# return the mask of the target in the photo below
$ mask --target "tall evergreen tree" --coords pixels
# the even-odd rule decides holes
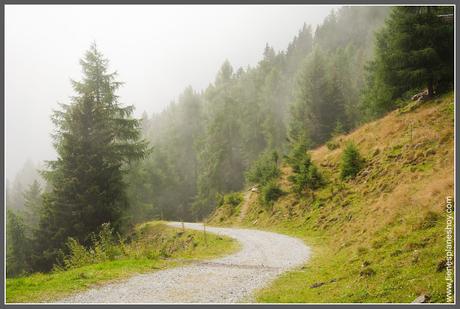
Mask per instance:
[[[108,73],[108,62],[93,44],[80,62],[83,70],[83,78],[81,82],[71,81],[76,94],[69,105],[62,104],[62,110],[55,111],[52,118],[55,125],[54,143],[58,156],[58,160],[49,162],[49,170],[44,172],[45,179],[52,185],[52,189],[45,197],[44,209],[40,224],[40,250],[45,252],[41,267],[49,269],[56,258],[59,250],[68,238],[72,237],[84,243],[89,241],[88,236],[103,224],[109,221],[116,230],[120,229],[124,212],[128,205],[125,191],[126,185],[124,179],[126,163],[143,157],[147,149],[147,144],[140,139],[140,124],[138,120],[131,118],[133,106],[122,106],[115,92],[122,84],[115,80],[116,73]]]
[[[451,84],[453,80],[453,52],[454,48],[453,23],[447,23],[437,16],[440,12],[445,12],[444,8],[427,6],[423,7],[412,6],[408,7],[394,7],[383,29],[376,34],[375,59],[369,65],[369,81],[365,96],[365,106],[371,116],[377,116],[395,107],[394,102],[396,98],[400,97],[409,90],[421,88],[427,88],[429,96]]]
[[[296,96],[296,98],[291,108],[290,137],[292,142],[297,142],[306,137],[310,140],[313,146],[323,142],[330,138],[333,131],[338,121],[344,124],[345,116],[344,99],[339,85],[335,68],[329,64],[326,58],[320,50],[316,49],[305,64],[303,71],[299,74]]]
[[[217,193],[224,193],[241,189],[244,183],[244,163],[242,149],[243,140],[241,136],[240,112],[240,105],[233,93],[235,85],[235,78],[232,67],[227,60],[222,66],[218,74],[214,85],[210,86],[207,90],[205,95],[209,109],[209,120],[203,137],[199,143],[201,151],[198,154],[199,162],[198,166],[200,171],[197,181],[197,197],[193,205],[194,212],[198,218],[201,218],[209,213],[215,205],[215,198]]]
[[[29,241],[26,235],[26,228],[21,217],[17,215],[14,211],[7,209],[6,242],[7,246],[6,251],[6,273],[7,277],[12,277],[24,274],[30,270],[28,264],[30,254],[29,247]]]
[[[28,188],[24,193],[24,204],[25,208],[23,212],[24,222],[27,228],[28,234],[27,236],[30,237],[34,236],[37,229],[38,229],[39,219],[41,209],[42,205],[42,190],[37,180],[35,180]]]

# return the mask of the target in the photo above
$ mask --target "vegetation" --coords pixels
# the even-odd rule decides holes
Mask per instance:
[[[249,183],[254,183],[259,184],[263,186],[273,179],[277,178],[280,174],[280,171],[278,167],[278,163],[279,157],[277,151],[269,152],[262,153],[260,157],[254,162],[246,173],[246,178]]]
[[[241,193],[237,192],[233,192],[220,197],[219,199],[218,206],[227,205],[229,205],[233,207],[238,207],[236,206],[240,205],[243,200],[243,197]]]
[[[239,223],[278,230],[302,237],[316,247],[311,266],[287,274],[258,295],[260,301],[336,302],[380,302],[409,301],[422,293],[429,293],[432,301],[445,302],[443,271],[442,197],[452,195],[453,179],[453,23],[446,23],[437,15],[452,12],[454,7],[346,7],[331,13],[313,34],[311,26],[304,25],[285,51],[277,52],[267,44],[260,62],[255,67],[235,68],[227,61],[222,64],[214,81],[200,93],[189,87],[161,113],[136,119],[132,117],[133,107],[121,104],[116,93],[121,84],[109,70],[107,62],[94,43],[81,61],[83,81],[71,81],[76,95],[53,114],[56,159],[40,172],[45,182],[41,181],[34,164],[28,163],[12,185],[7,184],[7,299],[11,301],[43,300],[85,288],[89,285],[175,264],[167,258],[210,256],[231,247],[228,240],[212,236],[209,247],[201,246],[201,234],[167,229],[162,224],[143,224],[132,233],[134,224],[156,219],[201,220],[212,214],[211,221],[217,224]],[[258,185],[257,197],[239,193],[246,185]],[[410,103],[408,98],[424,90],[419,100]],[[375,122],[367,122],[388,114]]]
[[[369,116],[375,117],[395,108],[394,102],[399,98],[415,92],[415,90],[426,88],[428,97],[432,97],[436,93],[441,93],[453,86],[453,24],[445,22],[436,15],[440,14],[453,13],[453,7],[439,7],[427,6],[423,7],[411,6],[407,7],[401,6],[393,9],[384,26],[376,35],[375,58],[369,65],[369,71],[363,105]]]
[[[271,206],[278,198],[282,196],[284,192],[281,189],[277,183],[277,182],[272,180],[263,186],[261,192],[260,196],[262,205]]]
[[[12,210],[7,210],[7,229],[6,233],[7,237],[6,274],[9,277],[21,275],[29,270],[28,263],[30,256],[29,244],[26,235],[26,228],[21,217],[15,214]]]
[[[7,303],[36,302],[46,302],[58,299],[89,288],[96,285],[131,276],[140,273],[150,272],[180,265],[192,259],[201,259],[224,255],[237,250],[238,244],[232,239],[207,233],[205,242],[203,232],[171,228],[160,222],[150,222],[137,226],[130,237],[132,241],[114,244],[109,248],[104,245],[113,242],[112,236],[107,235],[108,227],[99,235],[92,251],[85,248],[73,241],[69,245],[73,248],[66,258],[65,268],[58,268],[48,274],[38,273],[28,276],[16,278],[8,278],[6,282],[7,291],[6,296]]]
[[[144,115],[142,123],[143,133],[154,148],[152,155],[131,170],[129,195],[133,197],[131,207],[151,217],[170,219],[198,220],[209,215],[218,204],[218,195],[242,190],[247,183],[265,183],[277,173],[268,156],[275,150],[280,158],[291,151],[291,145],[299,141],[300,135],[310,140],[310,147],[326,142],[341,127],[341,131],[349,131],[362,121],[360,106],[360,94],[365,82],[365,63],[372,59],[373,32],[382,25],[389,9],[385,7],[345,7],[333,13],[313,33],[312,26],[305,25],[284,51],[276,52],[269,44],[265,47],[261,61],[255,67],[235,68],[227,61],[222,64],[214,81],[201,93],[188,87],[178,99],[160,114]]]
[[[347,179],[355,177],[362,168],[364,164],[364,160],[361,156],[357,147],[353,142],[349,142],[346,146],[343,152],[341,159],[341,173],[340,175],[342,179]]]
[[[291,152],[287,160],[288,164],[292,167],[293,174],[289,178],[293,185],[293,191],[300,195],[303,192],[308,189],[313,190],[317,189],[325,184],[325,179],[321,174],[318,169],[312,161],[310,156],[308,152],[308,144],[303,137],[299,142],[293,145]]]
[[[245,217],[238,221],[227,213],[216,210],[211,217],[211,223],[220,225],[239,224],[245,227],[271,230],[302,238],[313,250],[311,258],[303,267],[287,273],[259,292],[255,298],[260,302],[340,303],[345,302],[368,302],[372,303],[411,302],[422,294],[428,295],[431,302],[446,302],[445,265],[445,196],[453,196],[454,184],[454,130],[451,109],[454,103],[454,97],[452,92],[439,99],[432,100],[408,113],[393,112],[381,119],[364,125],[350,134],[336,137],[344,144],[350,141],[359,141],[359,151],[368,158],[366,170],[356,176],[352,183],[341,181],[340,165],[342,154],[342,149],[329,150],[325,145],[311,151],[311,160],[320,166],[329,180],[323,187],[313,190],[314,194],[299,197],[288,189],[293,187],[288,179],[292,174],[292,168],[287,165],[282,166],[279,182],[287,193],[281,197],[268,209],[259,204],[257,195],[251,200]]]
[[[62,247],[69,236],[85,244],[89,243],[89,235],[99,229],[102,224],[109,222],[119,232],[123,224],[123,214],[128,204],[123,176],[126,162],[142,159],[146,151],[148,145],[140,139],[139,121],[130,117],[134,106],[124,107],[119,103],[115,92],[122,83],[115,80],[115,73],[107,73],[108,62],[93,44],[81,62],[84,77],[82,82],[72,81],[73,87],[77,95],[72,98],[72,103],[68,105],[62,104],[62,110],[55,111],[52,119],[57,128],[54,138],[58,159],[48,163],[49,170],[44,171],[44,176],[51,187],[50,191],[45,193],[43,210],[40,220],[40,226],[35,239],[41,256],[34,263],[35,270],[48,271],[55,262]]]

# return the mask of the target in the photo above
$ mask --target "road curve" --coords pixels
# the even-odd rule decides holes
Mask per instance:
[[[242,248],[237,253],[221,258],[196,263],[146,274],[137,275],[123,282],[110,284],[84,292],[62,300],[58,303],[227,303],[252,302],[251,296],[254,291],[261,288],[281,273],[305,263],[309,257],[311,251],[301,240],[288,236],[270,232],[249,229],[206,227],[206,231],[231,237],[240,242]],[[189,229],[203,230],[202,223],[185,223],[185,227]],[[169,225],[179,227],[182,223],[170,221]]]

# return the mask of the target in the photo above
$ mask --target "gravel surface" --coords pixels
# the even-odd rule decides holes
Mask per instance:
[[[310,250],[301,240],[280,234],[250,229],[224,228],[210,227],[206,226],[206,230],[213,233],[232,237],[240,242],[242,249],[237,253],[221,258],[200,262],[147,274],[137,275],[122,282],[110,284],[84,292],[62,300],[58,303],[224,303],[253,302],[251,296],[254,291],[263,287],[281,273],[305,263],[310,254]],[[185,228],[202,230],[203,226],[199,223],[185,223]],[[180,227],[181,223],[171,221],[170,226]]]

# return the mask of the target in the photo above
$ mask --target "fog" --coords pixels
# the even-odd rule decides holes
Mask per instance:
[[[53,129],[50,117],[52,110],[58,108],[58,102],[66,103],[73,93],[70,83],[70,78],[79,80],[81,74],[79,60],[94,40],[110,62],[112,69],[118,71],[120,80],[126,83],[119,93],[122,102],[135,105],[137,117],[145,110],[149,115],[162,110],[188,85],[198,90],[205,88],[214,78],[217,71],[224,60],[228,59],[235,68],[257,64],[267,42],[277,50],[283,50],[305,22],[314,26],[321,22],[328,13],[337,6],[278,6],[273,5],[259,6],[203,6],[199,5],[187,6],[116,6],[57,6],[7,5],[5,9],[5,109],[6,176],[11,181],[28,158],[35,163],[56,158],[50,135]]]

